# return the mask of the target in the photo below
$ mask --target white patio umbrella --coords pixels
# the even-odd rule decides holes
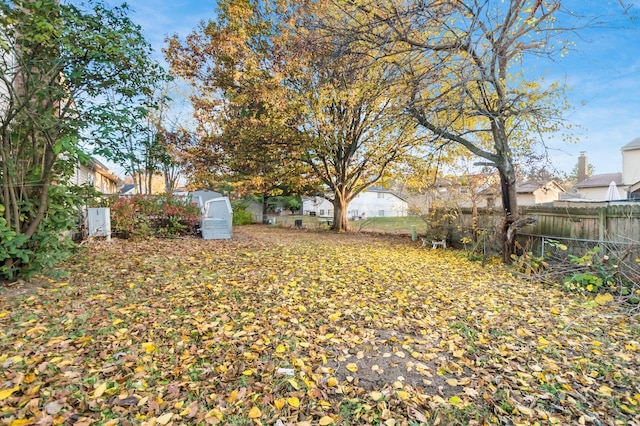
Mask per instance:
[[[605,199],[607,201],[619,200],[620,198],[616,183],[612,181],[609,186],[606,194]]]

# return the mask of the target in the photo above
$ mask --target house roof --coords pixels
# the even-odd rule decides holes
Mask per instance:
[[[600,174],[592,176],[588,178],[583,181],[576,184],[576,188],[583,188],[604,187],[608,187],[612,181],[616,183],[616,185],[622,185],[622,173],[609,173],[607,174]]]
[[[125,184],[120,188],[118,192],[121,194],[126,194],[130,191],[135,188],[135,185],[133,184]]]
[[[390,194],[405,202],[407,197],[396,192],[385,188],[379,187],[374,187],[369,187],[362,192],[386,193]]]
[[[623,146],[622,145],[621,151],[626,151],[631,150],[640,149],[640,137],[634,139],[630,142]]]
[[[537,189],[545,187],[549,185],[555,186],[561,190],[564,191],[563,187],[553,180],[548,181],[539,182],[533,181],[527,181],[516,185],[516,193],[532,193]]]

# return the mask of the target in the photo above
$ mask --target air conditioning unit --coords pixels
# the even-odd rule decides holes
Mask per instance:
[[[87,208],[88,234],[89,237],[105,237],[110,241],[111,235],[110,212],[110,208]]]

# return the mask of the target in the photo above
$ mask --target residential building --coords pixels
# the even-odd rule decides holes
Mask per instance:
[[[560,199],[562,194],[566,192],[563,186],[562,186],[554,180],[552,180],[545,182],[536,182],[530,181],[521,183],[516,185],[516,194],[518,206],[529,206],[547,203],[551,203]]]
[[[87,164],[78,163],[74,172],[74,174],[70,179],[70,183],[78,185],[90,184],[98,191],[104,194],[113,194],[118,192],[117,186],[122,182],[118,176],[105,165],[95,158],[91,158]]]
[[[577,198],[590,201],[596,201],[636,199],[640,199],[640,138],[637,138],[621,147],[622,159],[622,172],[614,173],[599,174],[587,177],[585,171],[588,170],[588,160],[586,155],[583,151],[578,158],[578,182],[575,186]]]
[[[407,216],[408,204],[405,200],[392,191],[384,188],[375,187],[371,187],[357,195],[347,206],[347,217],[362,219],[376,217],[392,217]],[[303,198],[303,214],[322,217],[333,217],[333,203],[322,197],[316,196],[312,197]]]

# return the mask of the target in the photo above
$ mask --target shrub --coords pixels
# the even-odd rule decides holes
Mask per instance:
[[[147,196],[138,195],[131,197],[121,197],[114,200],[107,201],[107,206],[111,207],[111,220],[113,233],[124,238],[144,238],[149,236],[172,237],[195,233],[201,219],[201,212],[199,207],[192,204],[186,199],[169,195]]]
[[[34,234],[29,238],[24,234],[17,233],[9,226],[4,218],[0,219],[0,274],[0,280],[12,281],[18,278],[28,279],[36,273],[51,273],[56,263],[67,258],[74,252],[75,246],[69,236],[77,229],[80,207],[83,203],[83,199],[78,195],[77,188],[62,186],[50,186],[49,192],[47,212]],[[23,212],[38,208],[37,203],[25,203],[20,207]],[[0,215],[3,211],[5,206],[0,205]]]
[[[251,212],[247,211],[248,204],[242,200],[236,200],[232,202],[233,218],[233,225],[238,226],[252,224],[253,220]]]

